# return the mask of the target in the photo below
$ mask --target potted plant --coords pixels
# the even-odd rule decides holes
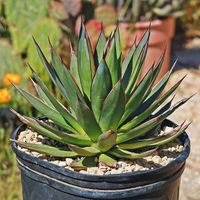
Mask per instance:
[[[110,1],[105,0],[103,1],[95,1],[92,3],[94,8],[94,15],[88,21],[86,24],[86,27],[90,34],[95,38],[99,31],[99,25],[101,20],[106,28],[106,34],[108,36],[118,22],[122,33],[127,33],[123,35],[123,48],[125,52],[130,48],[135,39],[138,43],[144,33],[148,28],[148,27],[151,22],[151,34],[149,42],[149,50],[147,54],[145,62],[145,66],[141,76],[144,76],[149,69],[150,65],[154,62],[158,55],[161,55],[163,48],[167,47],[166,48],[166,52],[164,62],[158,78],[159,81],[163,75],[168,71],[170,62],[170,57],[171,41],[174,36],[175,30],[175,18],[176,18],[184,14],[183,10],[184,0],[176,0],[172,1],[164,0],[144,0],[140,1],[136,0],[114,1],[116,0]],[[87,12],[87,9],[84,11]]]
[[[51,49],[52,63],[48,62],[37,42],[35,42],[38,53],[53,82],[60,92],[68,107],[61,104],[48,89],[32,67],[32,80],[38,94],[37,97],[15,85],[20,94],[45,117],[39,119],[22,115],[13,110],[23,123],[12,135],[11,142],[13,150],[16,154],[19,167],[21,171],[24,200],[57,199],[74,199],[79,200],[88,199],[163,199],[178,200],[178,194],[181,175],[184,169],[185,162],[190,150],[189,139],[185,131],[189,124],[177,125],[165,119],[190,98],[183,99],[171,106],[173,98],[163,105],[181,83],[183,78],[168,90],[163,92],[172,72],[168,72],[157,85],[153,86],[163,62],[164,54],[156,65],[156,67],[152,66],[143,79],[139,82],[139,78],[147,51],[150,33],[148,29],[136,48],[135,42],[122,62],[119,28],[106,40],[103,30],[100,35],[94,52],[93,53],[86,29],[82,23],[78,40],[77,56],[72,49],[71,54],[71,62],[69,71],[50,44]]]

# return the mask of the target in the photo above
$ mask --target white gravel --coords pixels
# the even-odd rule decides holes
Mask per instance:
[[[105,165],[99,162],[97,167],[89,167],[85,170],[81,170],[79,171],[80,173],[89,174],[104,175],[111,174],[117,174],[131,172],[140,171],[158,168],[159,167],[167,165],[170,161],[174,160],[183,150],[184,148],[180,143],[178,140],[176,142],[168,144],[169,145],[165,146],[161,149],[157,150],[153,155],[140,159],[131,160],[123,159],[119,159],[115,167],[110,167]],[[74,158],[76,159],[68,158],[62,158],[60,159],[45,155],[32,151],[22,148],[18,146],[20,150],[39,158],[59,166],[70,169],[70,170],[74,171],[74,169],[70,166],[72,162],[80,160],[80,158]],[[54,141],[44,137],[33,131],[29,129],[25,129],[27,130],[21,132],[18,137],[19,142],[20,141],[32,143],[43,144],[53,145],[57,145],[57,142]],[[162,135],[171,130],[170,126],[169,128],[165,129],[165,132],[161,132]]]

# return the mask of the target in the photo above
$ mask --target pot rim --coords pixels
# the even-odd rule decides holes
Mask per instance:
[[[103,178],[111,180],[114,178],[119,179],[117,178],[132,177],[151,174],[155,172],[155,174],[167,171],[172,168],[173,168],[178,164],[182,163],[183,164],[189,155],[190,151],[190,140],[186,132],[184,132],[179,138],[179,140],[180,138],[184,145],[184,149],[182,153],[174,160],[170,162],[166,165],[158,168],[141,171],[132,172],[117,174],[98,175],[90,174],[85,174],[68,169],[43,160],[26,153],[18,149],[16,143],[12,141],[11,142],[11,146],[13,150],[20,159],[25,160],[29,162],[34,163],[41,166],[54,171],[60,174],[66,175],[66,174],[70,177],[77,178],[83,180],[89,180],[87,179],[94,180]],[[15,130],[11,136],[11,139],[16,139],[17,135],[23,130],[26,128],[26,125],[22,124]],[[169,126],[174,127],[178,126],[177,125],[171,121],[167,119],[162,122]]]

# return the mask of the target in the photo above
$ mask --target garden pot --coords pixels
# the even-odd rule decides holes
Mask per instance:
[[[181,175],[184,169],[186,158],[188,157],[190,150],[190,142],[186,133],[184,133],[179,137],[184,145],[184,151],[174,160],[167,165],[156,169],[122,174],[102,175],[96,175],[82,174],[78,172],[71,171],[68,169],[55,165],[23,152],[19,150],[14,142],[11,143],[14,152],[16,153],[18,165],[21,172],[23,192],[23,196],[24,200],[69,200],[94,200],[92,199],[100,200],[101,199],[114,200],[178,200],[179,196],[179,190]],[[12,134],[11,138],[16,139],[19,133],[27,127],[23,124]],[[163,123],[169,126],[174,126],[176,125],[166,119]]]
[[[171,41],[174,36],[175,30],[175,18],[171,17],[169,17],[161,20],[159,19],[151,21],[151,33],[150,32],[149,46],[147,54],[144,65],[145,66],[141,76],[143,77],[149,69],[155,60],[157,63],[158,56],[160,56],[165,48],[166,47],[164,62],[163,64],[157,80],[160,80],[163,76],[169,69],[170,61],[171,45]],[[136,42],[138,43],[147,29],[149,28],[150,22],[146,21],[147,22],[137,22],[134,27],[134,33],[132,38],[129,43],[129,49],[136,37]]]

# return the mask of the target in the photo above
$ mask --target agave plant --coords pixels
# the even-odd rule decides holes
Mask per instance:
[[[92,163],[87,160],[113,165],[118,158],[134,159],[144,157],[150,155],[163,145],[175,140],[187,128],[189,124],[181,124],[163,136],[151,134],[160,127],[163,121],[179,107],[185,103],[189,98],[186,98],[172,105],[172,99],[165,102],[175,91],[182,81],[184,77],[168,90],[164,90],[173,70],[169,71],[155,86],[155,81],[163,62],[164,54],[160,57],[158,62],[154,63],[143,79],[140,79],[140,75],[148,47],[148,42],[150,34],[150,28],[146,31],[139,44],[133,44],[127,56],[122,60],[122,52],[118,27],[108,39],[106,39],[102,30],[94,51],[92,50],[89,38],[84,25],[82,23],[78,40],[77,57],[73,50],[71,50],[71,58],[70,69],[66,68],[62,61],[54,50],[50,42],[52,63],[48,62],[37,42],[34,40],[39,55],[44,66],[48,72],[53,82],[60,92],[68,107],[61,104],[48,89],[34,70],[32,69],[33,82],[39,97],[34,96],[28,92],[16,86],[16,88],[22,96],[26,99],[41,113],[49,119],[47,120],[39,120],[36,118],[23,116],[15,112],[24,124],[44,136],[64,144],[57,146],[50,146],[42,144],[27,143],[16,140],[14,140],[19,146],[45,154],[57,157],[80,157],[80,161],[83,166]]]

